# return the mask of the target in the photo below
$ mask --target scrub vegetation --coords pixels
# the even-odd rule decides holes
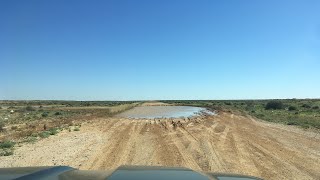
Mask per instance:
[[[18,143],[23,142],[34,142],[40,139],[47,138],[57,134],[65,129],[68,131],[70,127],[75,131],[79,131],[82,122],[96,118],[112,117],[114,115],[132,108],[138,105],[138,102],[130,101],[123,102],[121,101],[0,101],[0,150],[1,148],[0,155],[3,156],[12,155],[14,144],[8,142],[18,141]],[[11,147],[7,147],[9,143]]]
[[[13,148],[15,144],[15,142],[7,140],[6,141],[0,142],[0,156],[8,156],[13,154]]]
[[[249,115],[265,121],[280,123],[288,125],[293,125],[298,126],[304,128],[311,128],[320,129],[320,99],[278,99],[274,100],[201,100],[203,101],[195,100],[183,100],[164,101],[162,102],[178,105],[198,106],[203,107],[214,109],[227,111],[231,111],[234,113],[240,113],[243,115]]]

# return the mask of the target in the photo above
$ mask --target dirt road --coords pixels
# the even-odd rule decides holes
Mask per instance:
[[[265,123],[246,117],[221,112],[216,116],[208,116],[193,120],[181,119],[179,123],[173,123],[169,120],[149,120],[133,120],[114,118],[93,120],[82,125],[81,130],[70,132],[65,131],[32,144],[24,144],[16,149],[14,155],[6,157],[0,157],[0,167],[25,166],[62,165],[67,165],[82,169],[91,169],[100,170],[116,168],[120,165],[150,165],[173,166],[182,166],[204,171],[229,172],[256,176],[268,179],[320,179],[320,136],[315,133],[308,132],[292,127]]]

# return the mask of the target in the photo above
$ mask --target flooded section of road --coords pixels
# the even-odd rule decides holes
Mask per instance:
[[[117,117],[136,118],[145,118],[149,119],[160,118],[174,118],[187,117],[194,116],[198,115],[202,113],[205,113],[213,115],[215,113],[210,111],[205,108],[188,106],[139,106],[127,111],[117,115]]]

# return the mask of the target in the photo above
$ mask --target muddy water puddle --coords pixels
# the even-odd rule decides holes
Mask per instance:
[[[148,119],[161,118],[172,118],[189,117],[198,115],[202,113],[205,113],[213,115],[215,113],[210,111],[205,108],[188,106],[139,106],[124,112],[117,115],[117,117],[136,118],[140,118],[144,119],[144,118]]]

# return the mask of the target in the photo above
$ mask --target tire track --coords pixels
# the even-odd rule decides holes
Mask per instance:
[[[226,112],[222,112],[213,117],[207,116],[197,120],[188,119],[175,124],[170,120],[132,120],[121,118],[96,119],[84,124],[79,132],[71,132],[65,131],[49,138],[38,141],[33,145],[29,144],[17,148],[14,155],[7,157],[0,157],[1,166],[8,167],[12,166],[59,165],[70,165],[82,169],[101,170],[112,169],[124,164],[135,165],[180,166],[188,167],[197,170],[239,173],[248,175],[259,176],[266,179],[320,179],[320,139],[312,133],[286,126],[273,124],[257,121],[253,118],[235,115]]]
[[[117,135],[122,132],[127,131],[132,127],[130,126],[128,126],[127,123],[121,121],[117,121],[117,122],[111,125],[111,127],[109,126],[104,130],[102,136],[103,134],[105,145],[101,148],[100,152],[94,155],[95,157],[92,163],[89,164],[91,164],[89,169],[102,169],[104,165],[103,165],[108,159],[108,157],[104,154],[109,153],[110,149],[115,146],[115,144],[120,142],[121,140],[121,136]],[[117,137],[116,142],[114,137]]]

